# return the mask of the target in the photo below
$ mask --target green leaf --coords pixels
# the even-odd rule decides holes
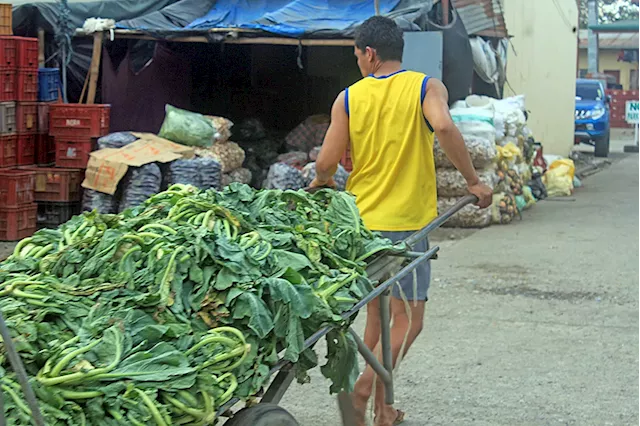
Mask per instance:
[[[324,376],[332,380],[332,384],[330,388],[330,393],[337,393],[344,391],[351,393],[359,374],[358,365],[358,355],[356,343],[348,333],[340,330],[332,330],[327,336],[327,362],[321,367],[321,371]]]
[[[283,302],[289,304],[294,313],[299,317],[304,319],[309,318],[313,311],[313,306],[316,302],[316,297],[311,287],[305,284],[301,284],[295,285],[285,279],[279,278],[269,278],[265,280],[269,288],[270,294],[274,300]]]
[[[240,319],[249,318],[248,326],[255,332],[258,337],[265,338],[270,331],[273,330],[274,325],[273,318],[265,302],[253,293],[249,292],[245,292],[237,298],[233,311],[233,319]]]

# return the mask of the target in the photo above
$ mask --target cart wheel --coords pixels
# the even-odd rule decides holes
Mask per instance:
[[[261,403],[252,407],[242,409],[228,421],[223,425],[228,426],[299,426],[299,424],[292,415],[282,408],[274,404],[266,403]]]

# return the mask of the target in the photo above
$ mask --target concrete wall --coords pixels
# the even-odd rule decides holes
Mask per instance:
[[[508,83],[505,87],[505,97],[514,94],[524,94],[526,98],[526,106],[530,113],[528,121],[536,139],[543,143],[545,154],[567,155],[573,145],[576,67],[577,63],[577,34],[578,12],[576,0],[504,0],[504,9],[506,25],[512,38],[513,49],[509,47],[507,67],[507,75]]]
[[[618,62],[617,57],[618,59],[619,50],[608,50],[601,49],[599,52],[599,72],[603,72],[611,70],[616,70],[620,71],[620,78],[619,82],[625,91],[631,89],[630,85],[631,79],[631,70],[638,70],[638,63]],[[587,69],[587,53],[586,49],[581,49],[579,55],[579,69]]]

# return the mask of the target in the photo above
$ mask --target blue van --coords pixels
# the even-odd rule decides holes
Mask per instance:
[[[594,146],[596,157],[607,157],[609,153],[610,133],[610,116],[609,107],[610,99],[605,93],[605,89],[603,84],[600,80],[590,79],[577,79],[576,85],[575,124],[575,144],[584,143]]]

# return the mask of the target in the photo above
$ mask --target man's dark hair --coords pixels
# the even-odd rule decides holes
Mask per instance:
[[[388,18],[380,16],[373,16],[362,23],[357,29],[355,33],[355,45],[359,50],[364,51],[368,47],[375,49],[378,56],[382,61],[402,61],[404,43],[402,30],[398,27],[394,21]]]

